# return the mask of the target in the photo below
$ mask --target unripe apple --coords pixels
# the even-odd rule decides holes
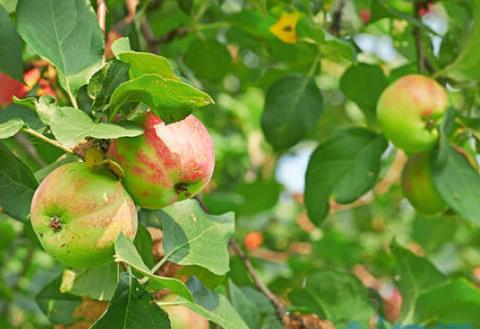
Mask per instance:
[[[201,191],[211,178],[215,163],[214,146],[208,131],[200,121],[192,115],[180,121],[167,125],[157,116],[148,111],[144,120],[144,134],[137,137],[127,137],[112,141],[109,150],[109,156],[121,165],[125,172],[123,183],[137,204],[144,208],[157,209],[167,206],[177,201],[191,197]]]
[[[447,110],[448,104],[447,94],[444,88],[433,79],[420,75],[407,75],[397,80],[385,89],[380,97],[377,107],[377,116],[379,124],[385,136],[389,139],[398,147],[403,149],[409,153],[416,153],[430,150],[434,147],[438,140],[438,131],[436,127],[439,120],[441,120]]]
[[[76,268],[83,268],[96,266],[113,260],[114,246],[117,236],[121,233],[133,239],[137,229],[137,214],[134,202],[122,185],[107,171],[93,171],[84,163],[70,163],[61,166],[49,174],[40,184],[33,197],[31,208],[31,224],[44,249],[56,259],[66,265]]]
[[[413,155],[409,158],[402,172],[402,187],[405,196],[416,210],[421,213],[428,215],[432,215],[440,213],[446,210],[447,206],[439,194],[435,186],[433,179],[432,170],[430,162],[430,153],[421,153]]]

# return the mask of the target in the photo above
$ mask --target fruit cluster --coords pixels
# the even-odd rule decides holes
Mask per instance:
[[[204,125],[192,115],[183,120],[167,125],[157,116],[147,111],[143,119],[144,134],[140,136],[113,140],[108,150],[108,156],[122,167],[124,174],[121,182],[109,171],[103,167],[95,169],[82,162],[64,164],[53,171],[42,181],[34,195],[31,207],[31,223],[44,249],[60,262],[75,268],[93,267],[113,260],[114,246],[117,236],[121,233],[130,238],[134,239],[137,228],[137,206],[150,209],[158,209],[169,205],[177,201],[191,197],[200,192],[210,180],[213,172],[215,160],[213,143]]]
[[[432,170],[432,151],[438,143],[439,136],[438,127],[447,111],[448,105],[447,91],[433,79],[420,75],[407,75],[397,80],[384,90],[377,105],[377,116],[379,124],[385,136],[396,146],[402,149],[410,156],[403,170],[402,177],[402,186],[405,196],[419,212],[429,215],[437,214],[446,210],[446,205],[435,187]]]

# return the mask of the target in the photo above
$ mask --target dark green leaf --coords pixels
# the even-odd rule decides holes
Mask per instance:
[[[112,300],[111,301],[105,314],[90,328],[95,329],[135,329],[144,328],[161,329],[170,328],[170,321],[166,312],[154,304],[151,296],[143,288],[134,277],[124,272],[121,276],[119,285]]]
[[[372,113],[375,113],[378,99],[384,89],[388,85],[387,79],[381,68],[379,66],[366,64],[361,63],[361,64],[351,66],[343,75],[340,82],[340,88],[345,95],[354,102],[364,111]]]
[[[13,155],[7,147],[0,143],[0,206],[10,215],[17,219],[25,221],[28,217],[30,212],[30,205],[35,190],[37,186],[37,182],[30,171],[18,158]]]
[[[68,293],[82,297],[85,296],[97,300],[109,300],[113,297],[119,281],[119,264],[113,263],[114,262],[88,269],[78,270],[66,270],[63,275],[60,289],[62,293]]]
[[[0,4],[0,72],[4,73],[19,81],[23,81],[23,70],[21,40],[5,9]]]
[[[116,88],[123,83],[129,80],[128,71],[128,65],[125,64],[116,60],[113,60],[108,63],[99,71],[94,74],[88,86],[88,94],[93,99],[92,110],[99,111],[104,111],[108,106],[111,96]]]
[[[73,311],[82,303],[82,298],[77,296],[60,292],[61,276],[45,286],[35,297],[38,305],[52,323],[69,324],[73,322],[74,320],[72,316]]]
[[[229,271],[229,264],[228,241],[234,232],[234,215],[232,212],[217,216],[206,214],[195,200],[183,200],[163,209],[160,216],[164,231],[163,241],[162,242],[165,253],[165,258],[171,262],[183,265],[196,265],[201,266],[218,275],[222,275]]]
[[[261,121],[261,125],[267,141],[277,150],[282,150],[294,145],[300,141],[305,135],[309,131],[314,127],[318,120],[323,108],[323,99],[321,93],[313,79],[302,76],[291,76],[282,79],[273,84],[267,91],[264,110]]]
[[[189,115],[194,109],[213,103],[212,98],[205,93],[185,83],[176,80],[166,79],[154,74],[146,74],[122,84],[115,90],[109,103],[113,113],[117,113],[124,105],[141,102],[149,106],[152,111],[161,118],[164,122],[169,123],[177,121],[182,119]]]
[[[149,268],[153,267],[154,264],[152,250],[152,238],[150,234],[146,228],[141,224],[138,225],[136,236],[135,235],[134,244],[143,261],[146,265]]]
[[[75,95],[81,86],[85,85],[93,74],[100,68],[104,49],[102,32],[97,21],[95,14],[88,1],[66,0],[19,0],[17,7],[17,26],[20,34],[32,50],[55,65],[59,72],[60,81],[70,95]]]
[[[352,202],[371,188],[375,183],[379,174],[381,157],[388,145],[383,137],[365,128],[353,127],[336,133],[316,149],[310,158],[306,174],[305,201],[309,216],[315,223],[321,224],[328,213],[330,197],[333,197],[337,202],[346,204]]]
[[[213,39],[203,40],[197,37],[189,46],[185,54],[185,62],[188,66],[195,74],[200,79],[206,79],[213,82],[220,82],[221,80],[226,74],[230,68],[231,62],[231,58],[230,54],[224,45]]]
[[[229,290],[229,294],[232,305],[234,307],[245,322],[250,328],[260,328],[261,320],[260,313],[255,303],[246,296],[230,279],[228,284]]]

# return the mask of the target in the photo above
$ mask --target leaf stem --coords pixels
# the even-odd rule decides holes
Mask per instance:
[[[169,255],[165,255],[152,269],[153,270],[151,270],[154,275],[155,273],[158,269],[159,269],[167,262]]]
[[[104,40],[106,40],[106,33],[105,35],[106,27],[106,18],[107,6],[105,0],[97,0],[97,18],[101,29],[103,34]],[[105,51],[102,57],[102,64],[105,64],[106,60]]]
[[[66,153],[74,154],[74,151],[70,148],[67,147],[63,145],[57,141],[49,138],[38,132],[30,128],[23,128],[22,131],[35,137],[62,150]]]

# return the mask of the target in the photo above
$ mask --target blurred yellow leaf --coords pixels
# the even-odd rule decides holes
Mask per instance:
[[[270,32],[272,33],[282,41],[286,43],[293,44],[297,42],[296,26],[300,18],[300,13],[296,12],[288,13],[284,12],[276,23],[270,27]]]

